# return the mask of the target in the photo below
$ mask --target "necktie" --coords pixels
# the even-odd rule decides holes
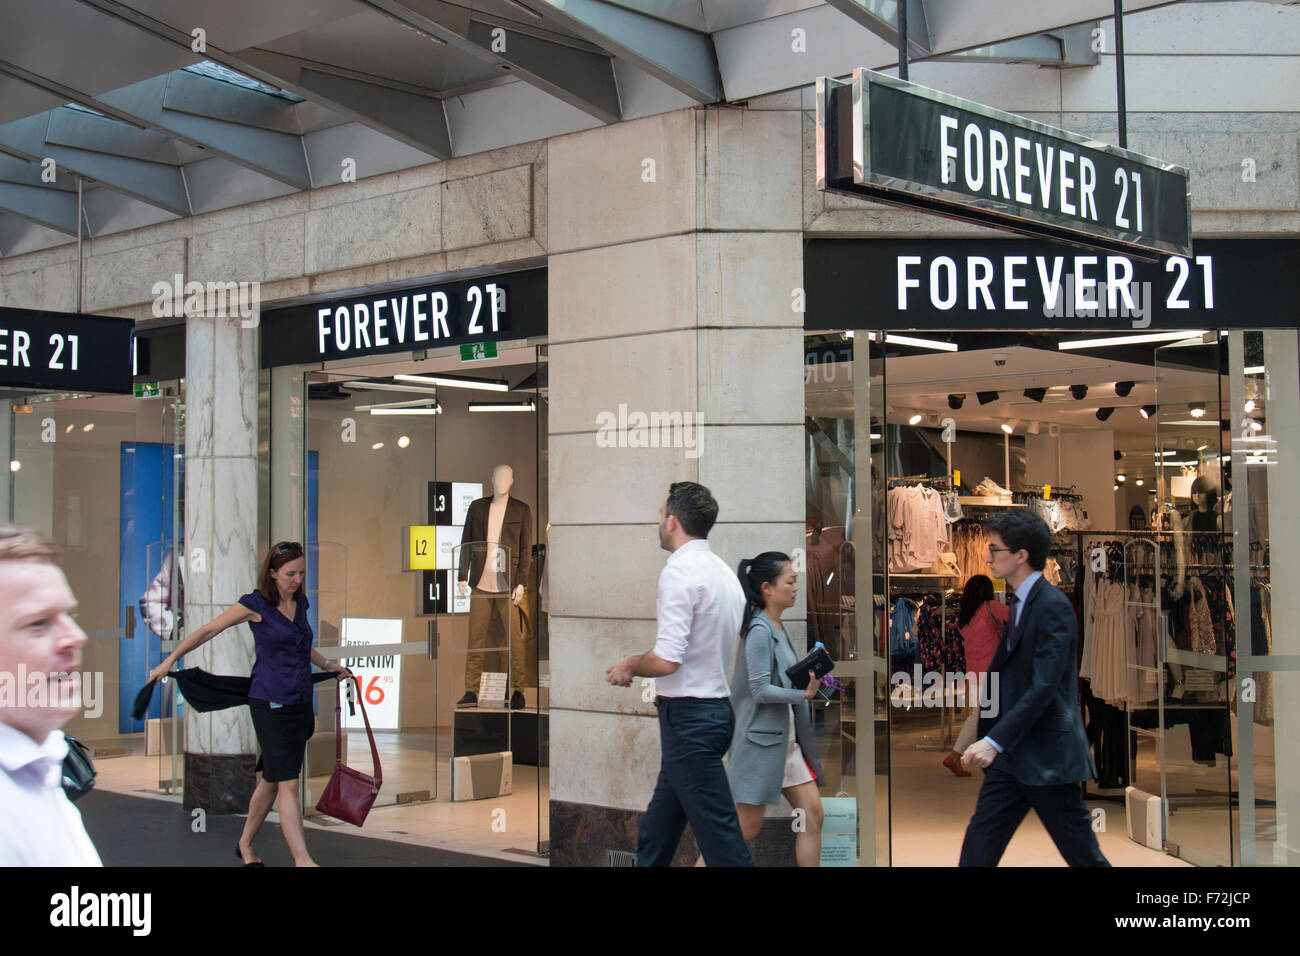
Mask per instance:
[[[1009,613],[1004,637],[1005,637],[1007,652],[1010,653],[1015,647],[1018,639],[1016,633],[1016,623],[1019,598],[1013,590],[1008,596],[1008,602]]]

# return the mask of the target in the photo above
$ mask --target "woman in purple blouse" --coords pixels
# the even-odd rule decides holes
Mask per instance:
[[[305,559],[301,543],[281,542],[272,547],[262,563],[258,587],[212,621],[190,633],[149,676],[150,680],[166,675],[178,659],[233,626],[247,622],[255,638],[256,659],[252,669],[249,706],[262,754],[256,769],[263,775],[251,798],[247,820],[236,850],[246,866],[262,866],[251,843],[278,796],[281,827],[297,866],[316,866],[307,851],[299,805],[299,779],[307,741],[314,733],[315,720],[312,703],[311,665],[350,676],[350,670],[327,660],[312,647],[313,635],[307,617],[308,600],[304,593]]]

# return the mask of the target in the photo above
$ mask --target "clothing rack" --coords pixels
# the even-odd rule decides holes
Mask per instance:
[[[896,483],[901,484],[926,484],[947,487],[951,487],[951,479],[947,476],[940,476],[934,477],[926,475],[916,475],[912,476],[902,476],[892,477],[888,479],[888,483],[892,486]]]
[[[1052,490],[1045,497],[1064,500],[1083,501],[1084,495],[1075,491],[1076,486],[1072,485],[1064,491]],[[1037,497],[1044,497],[1044,491],[1049,486],[1041,484],[1036,485],[1030,484],[1013,491],[1013,495],[1022,494]]]

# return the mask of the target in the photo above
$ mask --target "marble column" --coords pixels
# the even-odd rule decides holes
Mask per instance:
[[[271,369],[270,416],[270,511],[271,543],[284,540],[302,542],[306,547],[305,510],[304,496],[306,491],[305,436],[307,396],[302,374],[296,365]]]
[[[190,630],[214,618],[256,587],[257,533],[257,446],[257,328],[242,328],[238,318],[188,317],[186,329],[186,493],[185,497],[186,559],[185,620]],[[184,807],[217,812],[245,812],[255,782],[256,740],[247,707],[206,714],[186,711]],[[187,657],[185,663],[218,674],[249,675],[254,657],[253,637],[245,624],[226,631]]]

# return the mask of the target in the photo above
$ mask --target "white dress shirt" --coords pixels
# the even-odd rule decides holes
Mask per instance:
[[[100,867],[102,863],[84,827],[80,814],[61,788],[62,764],[69,748],[62,731],[55,730],[39,745],[28,735],[4,723],[0,723],[0,866],[49,866]]]
[[[691,539],[669,557],[658,581],[657,619],[658,631],[653,653],[662,660],[681,664],[675,673],[656,679],[656,693],[663,697],[726,698],[730,696],[726,672],[735,655],[745,603],[738,576],[722,560],[712,553],[705,539]]]

